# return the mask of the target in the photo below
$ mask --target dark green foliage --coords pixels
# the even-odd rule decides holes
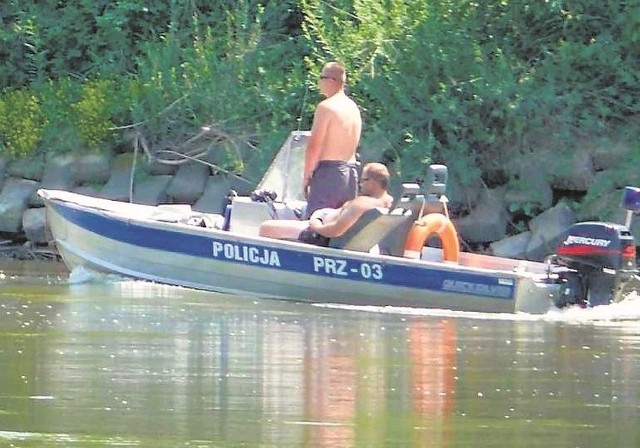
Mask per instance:
[[[464,0],[353,0],[221,1],[185,0],[159,1],[105,1],[9,0],[0,5],[0,90],[0,104],[8,114],[0,120],[0,150],[15,156],[39,149],[54,150],[112,147],[126,134],[139,133],[156,149],[184,144],[205,125],[214,125],[216,151],[224,168],[258,175],[290,129],[309,128],[317,95],[315,76],[328,59],[342,60],[349,70],[349,89],[364,110],[365,124],[362,152],[365,158],[390,161],[401,178],[421,180],[429,163],[446,163],[459,185],[499,185],[508,183],[526,190],[522,180],[505,168],[513,158],[551,148],[560,160],[569,159],[579,141],[596,138],[605,145],[619,134],[637,132],[640,95],[640,6],[639,2],[587,0],[531,2],[502,0],[475,2]]]
[[[539,2],[505,1],[475,2],[457,0],[388,2],[383,0],[364,2],[345,0],[333,3],[329,12],[324,2],[308,0],[304,2],[311,12],[307,27],[311,35],[322,44],[318,53],[344,59],[359,76],[356,91],[367,109],[368,121],[375,123],[375,129],[367,135],[384,144],[385,157],[397,161],[397,169],[405,178],[420,178],[429,162],[446,162],[461,184],[474,184],[480,177],[487,185],[497,185],[509,180],[502,168],[521,153],[528,154],[548,145],[558,150],[560,159],[575,149],[577,138],[587,135],[615,137],[616,129],[633,125],[639,111],[639,73],[640,5],[636,2],[559,1]],[[378,33],[371,33],[371,23]]]
[[[0,7],[0,14],[4,25],[0,40],[0,54],[8,69],[3,71],[0,80],[0,87],[10,86],[15,87],[49,79],[71,76],[81,79],[93,75],[123,75],[137,72],[137,64],[147,44],[170,40],[177,44],[175,50],[179,51],[183,46],[189,46],[198,35],[209,30],[219,30],[219,50],[233,46],[232,38],[245,39],[243,26],[250,26],[251,21],[261,15],[262,2],[242,1],[230,1],[180,0],[143,2],[135,0],[124,1],[80,0],[73,2],[61,2],[57,0],[9,0]],[[284,32],[279,28],[281,19],[273,21],[275,15],[271,15],[268,22],[264,27],[265,31]],[[229,31],[241,32],[233,36]],[[288,18],[285,5],[284,19]]]

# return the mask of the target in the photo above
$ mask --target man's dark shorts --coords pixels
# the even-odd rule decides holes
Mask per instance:
[[[308,219],[314,211],[324,208],[339,208],[346,202],[355,198],[358,190],[358,174],[356,165],[347,163],[342,161],[326,161],[320,161],[314,172],[310,181],[309,195],[307,201],[306,218]]]

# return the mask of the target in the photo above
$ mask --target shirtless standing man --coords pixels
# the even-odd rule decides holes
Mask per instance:
[[[356,197],[358,185],[358,178],[355,153],[360,140],[362,121],[359,109],[355,102],[345,94],[346,73],[344,67],[336,62],[329,62],[323,68],[319,83],[321,92],[326,98],[317,106],[305,156],[303,186],[307,202],[307,219],[315,211],[322,208],[338,208],[345,202]]]

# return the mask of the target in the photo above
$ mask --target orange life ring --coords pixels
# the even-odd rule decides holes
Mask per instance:
[[[422,249],[428,237],[434,233],[439,236],[442,244],[443,254],[443,260],[456,263],[459,261],[460,253],[458,236],[454,226],[450,219],[444,215],[439,213],[431,213],[424,216],[413,224],[409,232],[405,246],[404,257],[409,258],[419,259],[421,256]]]

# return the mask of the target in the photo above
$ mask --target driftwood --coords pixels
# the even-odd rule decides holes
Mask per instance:
[[[37,246],[29,242],[22,244],[17,244],[13,241],[9,240],[0,240],[0,259],[7,260],[33,260],[56,261],[61,261],[61,258],[55,247],[48,246]]]

